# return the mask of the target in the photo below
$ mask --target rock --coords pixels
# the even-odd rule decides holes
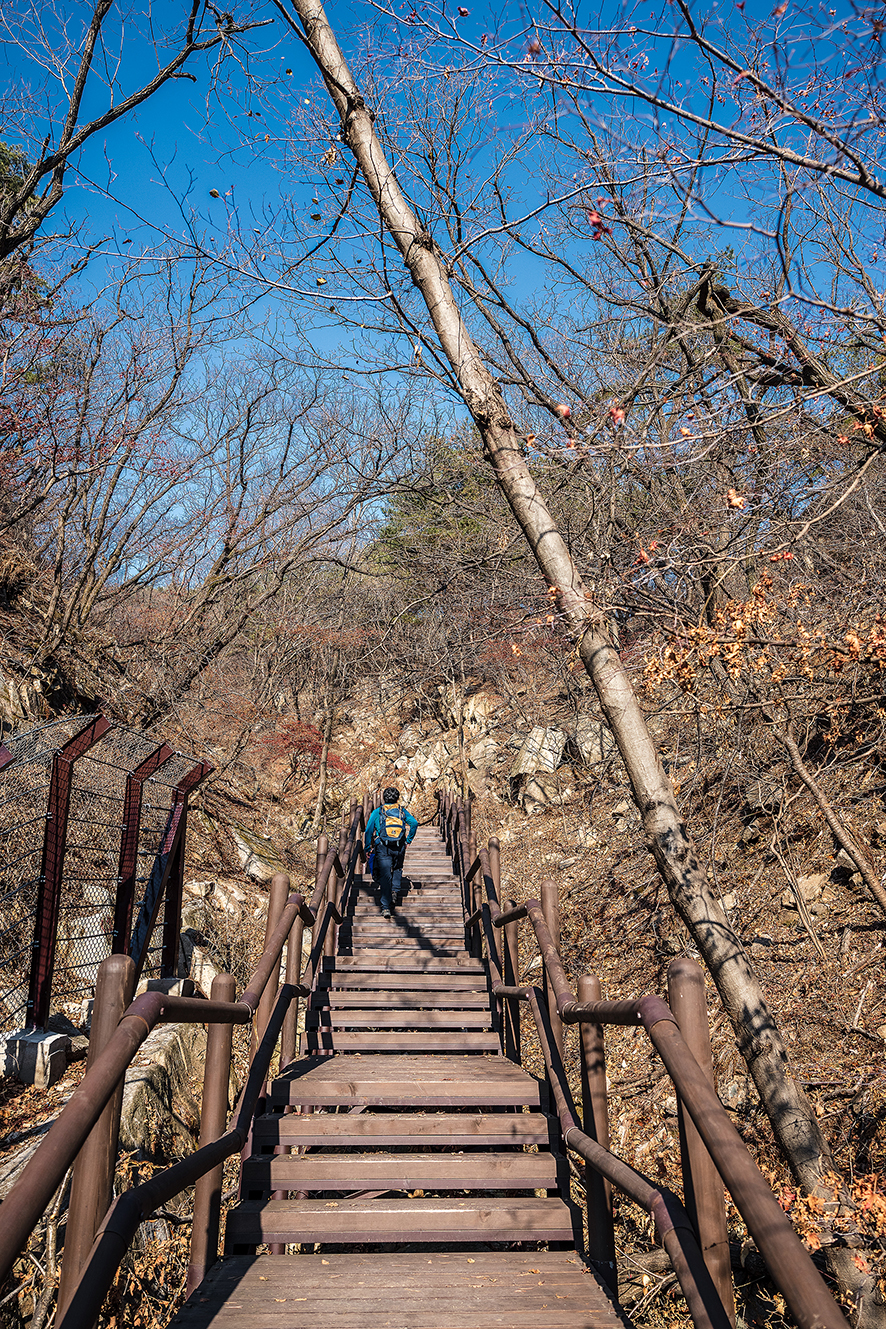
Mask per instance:
[[[851,874],[855,874],[858,870],[855,861],[844,848],[840,848],[835,857],[835,861],[838,867],[842,868]]]
[[[875,1031],[876,1033],[881,1039],[886,1040],[886,1023],[877,1027]]]
[[[558,869],[561,870],[572,867],[578,861],[578,857],[570,857],[560,860],[557,864]]]
[[[616,751],[616,743],[611,731],[601,719],[595,716],[579,714],[575,728],[574,741],[583,762],[588,765],[598,765]]]
[[[572,796],[574,791],[571,787],[561,788],[560,781],[556,774],[540,773],[527,778],[519,796],[524,811],[529,814],[545,806],[558,806],[568,801]]]
[[[811,904],[820,898],[828,879],[827,875],[822,873],[797,876],[797,887],[803,899],[807,904]],[[797,909],[797,903],[793,890],[789,888],[782,894],[781,901],[782,907],[790,909]]]
[[[278,853],[271,841],[240,825],[228,822],[228,829],[234,841],[243,870],[247,876],[264,884],[269,883],[276,873],[288,871],[287,866]]]
[[[611,816],[616,817],[630,815],[637,810],[635,806],[631,801],[625,799],[616,804],[611,811]]]
[[[512,764],[510,772],[512,777],[523,775],[531,776],[539,772],[553,773],[560,764],[567,736],[565,730],[538,726],[534,728],[523,742]]]
[[[743,790],[743,794],[747,807],[753,812],[776,812],[780,807],[782,802],[783,794],[781,787],[763,780],[757,780],[749,783]]]
[[[767,947],[774,945],[774,940],[771,934],[767,933],[757,933],[750,942],[750,946]]]
[[[30,1030],[20,1030],[0,1037],[0,1073],[25,1084],[31,1084],[44,1089],[49,1088],[61,1078],[67,1068],[71,1046],[71,1039],[67,1034]]]
[[[158,1161],[166,1157],[170,1144],[177,1144],[191,1151],[199,1128],[199,1110],[190,1086],[190,1079],[196,1069],[201,1068],[205,1052],[205,1030],[203,1026],[182,1024],[157,1027],[142,1045],[136,1063],[128,1070],[124,1089],[120,1136],[120,1149],[135,1150]]]
[[[591,848],[595,847],[600,843],[596,833],[592,827],[586,827],[579,831],[576,843],[578,848]]]
[[[500,753],[500,746],[497,740],[488,736],[472,744],[468,750],[468,757],[473,766],[481,770],[486,770],[496,761]]]
[[[740,837],[740,843],[750,843],[760,839],[761,832],[758,821],[751,821],[744,829]]]
[[[729,892],[721,897],[721,902],[725,910],[730,911],[734,910],[736,908],[737,898],[734,893]]]

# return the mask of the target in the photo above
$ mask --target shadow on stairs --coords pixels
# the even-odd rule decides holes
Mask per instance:
[[[404,899],[390,920],[383,919],[368,882],[359,890],[350,919],[340,930],[338,955],[327,960],[306,1012],[301,1058],[272,1084],[265,1114],[255,1121],[252,1155],[242,1165],[240,1202],[227,1214],[226,1257],[215,1266],[172,1323],[175,1329],[235,1329],[382,1329],[516,1329],[523,1326],[618,1329],[625,1323],[581,1255],[581,1217],[569,1197],[569,1177],[554,1119],[545,1112],[538,1081],[503,1056],[484,965],[466,951],[460,888],[437,833],[421,829],[406,857]]]

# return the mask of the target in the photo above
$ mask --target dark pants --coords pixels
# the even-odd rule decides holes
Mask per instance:
[[[405,846],[394,848],[376,843],[373,873],[374,879],[379,888],[380,905],[382,910],[392,911],[394,899],[401,891],[402,872],[405,855]]]

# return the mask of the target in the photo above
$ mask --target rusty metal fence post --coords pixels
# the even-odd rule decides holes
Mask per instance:
[[[208,1025],[201,1114],[199,1148],[203,1147],[221,1136],[226,1129],[230,1078],[233,1024],[222,1023]],[[223,1170],[221,1163],[197,1180],[195,1185],[194,1210],[186,1296],[190,1296],[218,1258]],[[236,984],[232,974],[219,974],[212,980],[211,1001],[233,1002],[236,995]]]
[[[123,1077],[82,1147],[74,1165],[58,1302],[58,1317],[62,1316],[87,1258],[100,1223],[112,1200],[124,1082]],[[130,956],[112,955],[99,965],[96,984],[86,1070],[89,1070],[114,1033],[122,1015],[132,999],[135,979],[135,966]]]
[[[127,777],[122,818],[121,840],[112,942],[112,952],[129,954],[140,838],[144,782],[173,757],[173,750],[165,743],[158,747]]]
[[[604,1041],[602,1025],[582,1023],[580,1029],[580,1059],[583,1129],[586,1134],[607,1150],[610,1146]],[[585,1167],[585,1189],[588,1235],[588,1255],[614,1296],[617,1296],[617,1273],[611,1191],[610,1183],[591,1167]],[[584,975],[579,980],[578,999],[582,1004],[602,1000],[601,986],[596,976]]]
[[[165,897],[161,962],[161,973],[163,977],[175,977],[178,970],[180,928],[184,878],[188,800],[191,793],[213,769],[210,765],[200,762],[176,786],[173,806],[180,806],[181,831],[174,849],[173,861],[168,874]]]
[[[49,1015],[57,939],[62,880],[74,763],[113,726],[103,715],[96,715],[85,728],[68,740],[53,757],[52,762],[40,876],[28,987],[26,1024],[30,1027],[44,1028]]]
[[[704,1259],[731,1322],[735,1325],[735,1305],[725,1207],[723,1182],[678,1093],[678,1113],[685,1206],[696,1229]],[[687,957],[678,957],[668,967],[668,1001],[685,1041],[711,1085],[715,1087],[703,973],[699,965]]]

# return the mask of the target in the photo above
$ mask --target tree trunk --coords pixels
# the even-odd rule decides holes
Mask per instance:
[[[586,587],[525,460],[524,439],[511,420],[499,385],[487,370],[463,320],[432,236],[422,227],[403,194],[373,128],[372,119],[318,0],[292,0],[311,52],[341,120],[341,138],[353,154],[406,267],[424,299],[437,336],[482,439],[486,457],[546,581],[565,630],[576,645],[622,755],[643,822],[646,840],[673,902],[698,947],[736,1029],[740,1047],[782,1149],[798,1182],[812,1190],[824,1172],[834,1171],[831,1155],[808,1100],[791,1074],[783,1040],[741,944],[709,882],[679,810],[629,678],[605,632],[605,614]],[[866,1324],[874,1323],[873,1282],[841,1258],[836,1273],[850,1303],[867,1311]],[[274,3],[294,28],[299,29],[281,0]]]

